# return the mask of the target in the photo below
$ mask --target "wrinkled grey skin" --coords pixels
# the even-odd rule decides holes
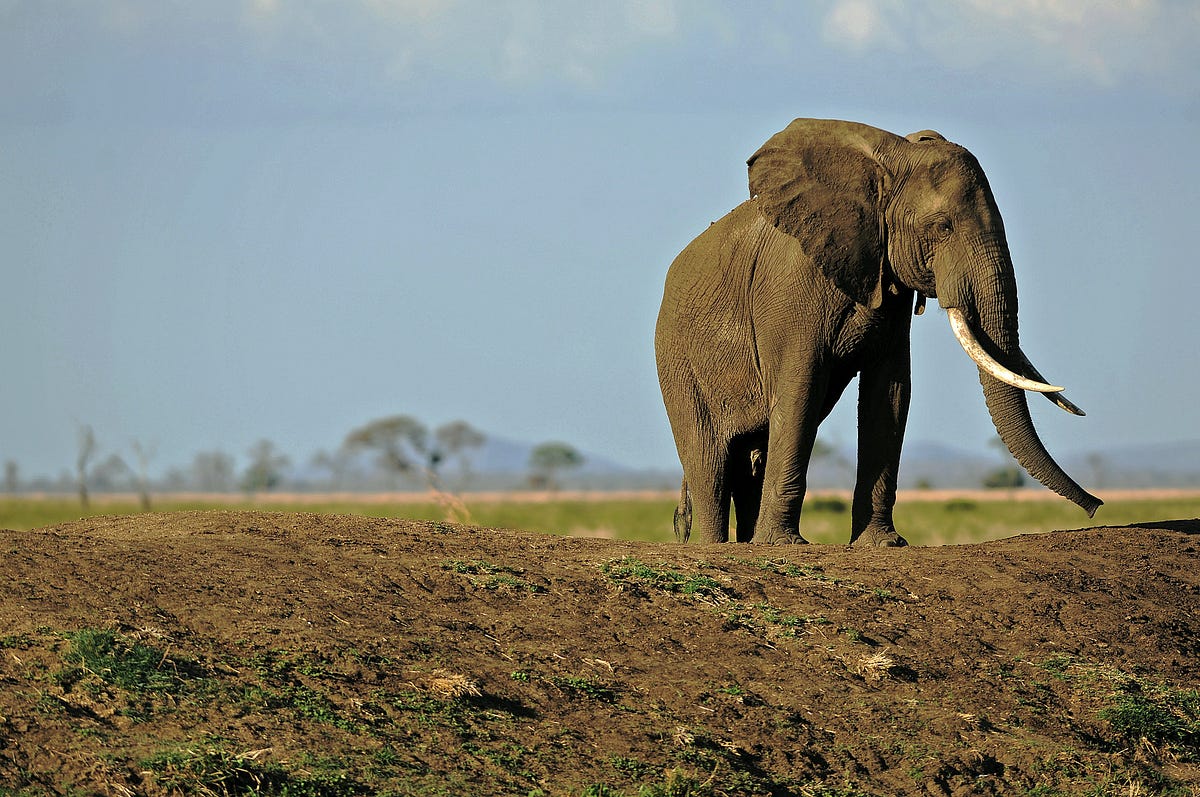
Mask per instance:
[[[893,523],[898,467],[910,396],[910,326],[915,300],[936,296],[941,308],[962,308],[976,337],[997,361],[1025,377],[1040,378],[1019,349],[1015,276],[1001,217],[981,167],[970,153],[929,130],[902,137],[863,124],[800,118],[772,138],[748,160],[751,197],[700,235],[675,260],[668,273],[655,338],[660,384],[684,472],[684,488],[676,518],[676,536],[686,539],[693,525],[704,543],[728,540],[731,498],[736,515],[738,540],[771,543],[804,542],[799,529],[809,461],[818,428],[855,374],[860,375],[858,465],[852,512],[851,544],[906,545]],[[1102,502],[1079,487],[1051,458],[1033,429],[1024,392],[980,371],[980,380],[997,433],[1022,466],[1036,479],[1092,514]]]

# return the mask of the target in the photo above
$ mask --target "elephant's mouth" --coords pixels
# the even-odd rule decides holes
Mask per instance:
[[[1015,372],[998,361],[989,354],[974,334],[963,310],[957,307],[947,309],[947,314],[953,333],[964,350],[978,366],[982,370],[999,381],[1024,390],[1046,394],[1048,398],[1061,408],[1073,414],[1081,416],[1086,415],[1080,408],[1061,395],[1064,387],[1048,384],[1024,354],[1018,350],[1017,356],[1020,361],[1019,365],[1027,376]]]

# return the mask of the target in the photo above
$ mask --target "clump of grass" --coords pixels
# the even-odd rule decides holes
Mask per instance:
[[[331,771],[300,774],[291,772],[278,764],[259,761],[269,750],[258,750],[236,753],[216,744],[199,748],[165,751],[143,760],[142,767],[165,793],[192,794],[208,797],[239,797],[243,795],[294,795],[298,797],[344,797],[365,793],[364,786],[341,771]]]
[[[1114,702],[1099,712],[1100,719],[1105,720],[1120,739],[1128,743],[1147,743],[1176,758],[1191,761],[1200,760],[1200,691],[1175,689],[1165,686],[1135,684],[1130,685],[1129,689],[1115,696]]]
[[[707,576],[686,573],[672,569],[665,564],[655,568],[633,557],[627,557],[603,564],[602,570],[611,581],[621,586],[630,586],[648,588],[659,591],[722,603],[730,600],[730,596],[715,579]]]
[[[168,652],[137,642],[127,641],[110,630],[96,629],[84,629],[65,634],[72,646],[63,658],[71,668],[57,674],[56,679],[66,687],[90,673],[107,683],[132,692],[176,693],[182,690],[190,679],[202,677],[201,668],[184,658],[168,658]]]

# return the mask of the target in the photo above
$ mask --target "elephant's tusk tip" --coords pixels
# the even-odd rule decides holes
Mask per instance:
[[[1060,408],[1067,412],[1080,417],[1086,417],[1086,412],[1065,397],[1060,394],[1050,394],[1046,396]]]

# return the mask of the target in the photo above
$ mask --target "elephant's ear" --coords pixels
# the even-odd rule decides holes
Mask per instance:
[[[759,210],[772,225],[798,240],[803,250],[838,287],[858,303],[875,309],[880,306],[883,297],[887,246],[883,212],[886,202],[887,171],[874,156],[873,140],[893,135],[861,124],[823,120],[798,119],[770,139],[748,160],[750,194],[758,197]]]

